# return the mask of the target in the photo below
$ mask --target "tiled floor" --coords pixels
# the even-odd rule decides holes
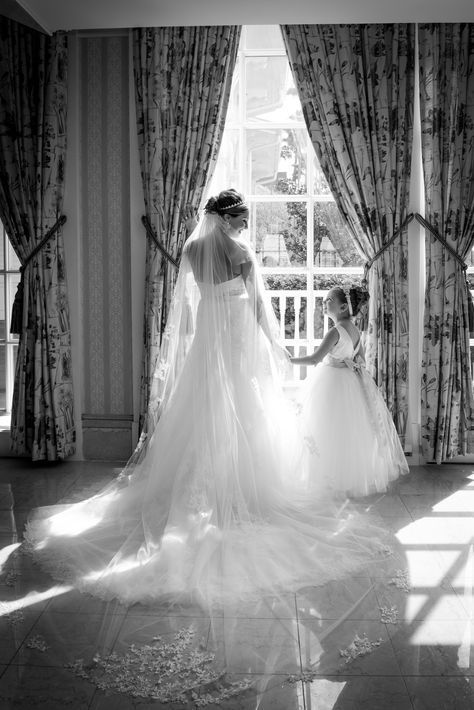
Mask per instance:
[[[285,612],[263,611],[257,617],[232,619],[241,639],[239,659],[233,667],[249,678],[248,654],[257,652],[261,668],[251,667],[253,688],[238,696],[206,707],[251,710],[474,710],[472,643],[474,635],[473,609],[474,563],[474,465],[416,466],[389,494],[360,501],[357,505],[370,521],[378,515],[399,545],[396,556],[363,576],[303,590],[291,600]],[[65,666],[82,658],[87,667],[97,653],[105,655],[113,651],[122,659],[131,643],[142,649],[156,637],[172,640],[177,631],[194,626],[200,639],[211,639],[209,620],[196,609],[184,608],[165,613],[164,607],[124,607],[82,595],[56,583],[16,551],[28,511],[35,506],[51,504],[79,492],[85,485],[101,486],[121,469],[118,464],[69,462],[56,465],[35,465],[12,459],[0,459],[0,709],[19,708],[119,710],[186,707],[102,690]],[[357,637],[364,637],[373,644],[369,653],[348,660],[341,653]]]

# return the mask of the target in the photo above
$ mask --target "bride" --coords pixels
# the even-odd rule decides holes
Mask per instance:
[[[210,199],[183,250],[174,296],[151,392],[147,432],[122,474],[96,495],[74,504],[53,506],[36,510],[27,524],[26,539],[29,550],[55,577],[105,599],[116,598],[125,603],[166,601],[172,603],[197,602],[209,610],[218,606],[256,600],[341,577],[376,557],[380,547],[369,528],[350,515],[343,516],[325,500],[308,503],[298,484],[296,422],[280,384],[289,366],[289,357],[278,341],[278,327],[271,306],[264,296],[264,288],[255,255],[242,235],[248,224],[249,211],[242,195],[229,189]]]

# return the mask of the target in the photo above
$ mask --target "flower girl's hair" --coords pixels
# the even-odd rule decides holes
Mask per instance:
[[[364,304],[368,302],[369,298],[369,294],[367,290],[359,286],[355,286],[345,289],[341,287],[335,287],[334,290],[335,294],[342,304],[346,303],[349,307],[349,311],[352,316],[356,316]]]

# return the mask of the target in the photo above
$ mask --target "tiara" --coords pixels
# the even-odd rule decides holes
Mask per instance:
[[[220,212],[225,211],[239,207],[243,205],[244,204],[244,200],[240,199],[238,202],[232,204],[225,207],[218,207],[218,211]]]

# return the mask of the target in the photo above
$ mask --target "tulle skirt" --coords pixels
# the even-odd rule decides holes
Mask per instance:
[[[390,413],[377,387],[368,372],[364,368],[359,372],[346,367],[335,367],[321,362],[310,374],[304,384],[301,394],[301,407],[300,422],[302,435],[304,439],[303,470],[307,487],[316,496],[322,491],[332,491],[335,496],[361,496],[385,492],[390,482],[408,472],[408,465]]]

